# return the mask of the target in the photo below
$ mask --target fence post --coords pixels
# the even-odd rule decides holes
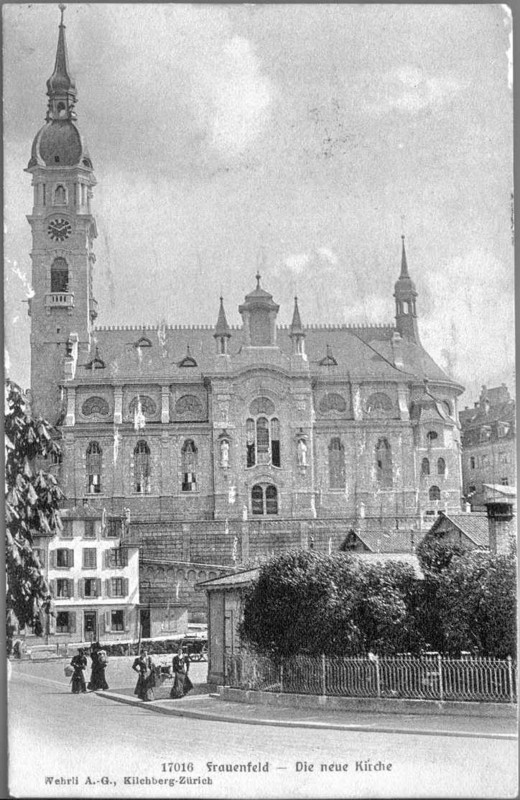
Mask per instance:
[[[322,696],[325,697],[326,695],[326,658],[325,654],[322,654]]]
[[[442,673],[442,657],[440,652],[437,657],[438,661],[438,665],[439,687],[439,697],[441,702],[443,702],[444,698],[443,676]]]
[[[514,704],[513,678],[512,661],[511,657],[509,654],[507,658],[508,666],[509,687],[510,697],[510,702]]]
[[[283,693],[283,680],[284,674],[283,657],[281,658],[280,671],[280,692]]]
[[[376,685],[377,697],[380,698],[381,696],[380,669],[379,655],[376,655],[375,658],[376,680]]]

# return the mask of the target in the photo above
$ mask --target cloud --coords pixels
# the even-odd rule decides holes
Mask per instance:
[[[262,74],[260,64],[250,41],[240,36],[234,36],[224,41],[220,49],[213,53],[213,58],[199,67],[192,83],[192,95],[199,127],[209,145],[223,155],[233,156],[242,154],[261,134],[269,118],[273,92],[269,79]]]
[[[291,271],[295,273],[300,274],[308,264],[311,258],[311,253],[301,253],[287,256],[284,263],[289,269]]]
[[[396,110],[413,115],[428,108],[437,109],[450,102],[462,88],[459,82],[449,75],[428,76],[419,67],[404,64],[386,73],[360,73],[352,85],[352,106],[364,113],[378,118]]]

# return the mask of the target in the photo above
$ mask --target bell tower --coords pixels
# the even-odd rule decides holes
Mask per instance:
[[[395,285],[394,297],[396,302],[396,329],[403,338],[418,344],[420,343],[417,320],[416,301],[418,294],[414,283],[409,276],[405,246],[404,235],[402,238],[401,273]]]
[[[32,213],[27,217],[32,230],[32,285],[34,293],[28,305],[31,318],[31,385],[34,412],[43,414],[51,423],[55,423],[61,409],[60,385],[67,379],[74,378],[79,355],[88,353],[97,304],[93,296],[93,271],[95,260],[92,245],[97,233],[90,206],[95,179],[89,153],[76,125],[75,105],[77,98],[75,82],[70,74],[63,16],[66,6],[59,5],[61,16],[54,70],[47,83],[48,105],[45,124],[36,135],[26,171],[31,174],[34,197]]]

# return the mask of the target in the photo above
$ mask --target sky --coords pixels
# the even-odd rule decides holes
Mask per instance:
[[[256,270],[280,307],[279,323],[290,323],[296,293],[303,323],[393,323],[395,313],[393,292],[400,266],[401,233],[405,233],[409,270],[418,290],[417,310],[422,343],[439,365],[466,387],[461,407],[477,400],[481,386],[514,385],[514,260],[512,234],[513,141],[511,22],[508,9],[499,5],[284,5],[82,4],[69,4],[65,16],[70,68],[78,86],[77,125],[86,139],[97,179],[92,208],[98,225],[94,293],[99,305],[97,324],[215,324],[222,293],[229,324],[241,324],[238,306],[255,285]],[[32,208],[31,176],[24,173],[34,136],[45,120],[46,81],[53,71],[60,13],[53,4],[4,5],[4,242],[6,374],[25,387],[29,386],[29,320],[26,301],[31,291],[30,229],[26,219]]]

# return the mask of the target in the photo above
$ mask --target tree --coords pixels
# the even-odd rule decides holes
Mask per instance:
[[[5,385],[5,467],[6,487],[5,491],[6,515],[6,621],[8,654],[11,650],[13,633],[16,627],[33,626],[36,634],[42,634],[41,616],[50,611],[50,591],[37,555],[33,548],[34,536],[45,534],[53,535],[61,530],[59,507],[63,494],[54,476],[38,466],[42,459],[51,458],[59,460],[61,451],[59,445],[53,438],[53,429],[44,419],[32,417],[26,396],[16,384],[8,379]]]
[[[351,556],[340,554],[324,556],[308,551],[286,553],[261,566],[258,580],[246,596],[241,636],[262,653],[287,656],[298,653],[343,655],[372,651],[395,652],[409,647],[413,639],[416,578],[413,569],[405,563],[369,563]]]

